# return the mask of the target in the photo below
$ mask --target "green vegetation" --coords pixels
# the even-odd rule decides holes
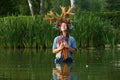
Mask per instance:
[[[116,43],[116,33],[113,27],[113,25],[111,25],[111,21],[107,20],[102,20],[99,16],[95,16],[97,15],[92,13],[93,12],[83,13],[81,11],[81,14],[77,13],[79,14],[76,14],[75,18],[75,22],[77,23],[73,24],[77,27],[76,28],[75,32],[77,32],[75,35],[75,36],[78,41],[78,46],[83,47],[104,47],[105,44],[111,44],[113,47]]]
[[[0,19],[0,46],[3,47],[19,47],[17,48],[24,47],[45,47],[45,46],[49,47],[52,43],[51,42],[53,41],[53,37],[55,37],[50,35],[54,35],[50,32],[54,30],[51,30],[49,23],[44,20],[41,19],[43,18],[38,17],[35,19],[34,19],[30,16],[19,16],[17,17],[13,16],[11,17],[5,17]]]
[[[55,26],[48,23],[50,22],[45,20],[41,17],[39,16],[35,16],[37,17],[33,19],[31,16],[12,16],[8,17],[0,18],[0,47],[19,48],[40,48],[45,47],[49,48],[52,47],[53,41],[55,37],[59,35],[58,31],[53,28]],[[112,24],[112,21],[105,19],[101,18],[102,16],[100,18],[101,12],[98,16],[98,13],[94,14],[93,12],[77,12],[75,16],[73,17],[74,21],[73,25],[75,26],[73,30],[70,30],[70,34],[76,38],[78,48],[79,47],[84,47],[82,48],[89,47],[104,47],[106,43],[107,44],[110,44],[113,48],[116,44],[120,43],[119,36],[120,38],[120,35],[116,35],[120,33],[118,32],[119,28],[114,27],[114,24]]]
[[[43,17],[41,17],[36,15],[40,15],[41,8],[40,7],[41,0],[31,0],[33,4],[35,17],[34,19],[29,15],[31,15],[29,7],[27,0],[16,0],[18,1],[12,0],[1,0],[0,3],[0,5],[3,5],[0,8],[0,47],[15,48],[43,48],[41,47],[47,48],[45,47],[51,48],[54,38],[59,35],[58,31],[53,28],[55,26],[49,24],[49,21],[44,20]],[[74,21],[73,24],[75,26],[74,29],[70,30],[70,34],[75,37],[75,38],[77,42],[77,46],[80,47],[84,48],[89,47],[104,47],[106,44],[112,46],[110,47],[115,47],[115,45],[120,44],[120,22],[119,24],[120,18],[120,1],[118,0],[75,0],[75,4],[76,10],[75,14],[77,14],[73,17],[72,17]],[[52,10],[61,14],[59,6],[61,5],[66,7],[70,6],[70,0],[43,0],[44,2],[43,7],[44,5],[44,10],[43,10],[45,14],[49,12],[48,11]]]
[[[116,36],[116,42],[120,44],[120,21],[119,23],[120,19],[120,11],[116,11],[114,12],[103,12],[99,13],[99,15],[102,19],[106,20],[104,19],[110,20],[112,25],[113,25],[114,29],[114,30],[116,33],[117,38]]]

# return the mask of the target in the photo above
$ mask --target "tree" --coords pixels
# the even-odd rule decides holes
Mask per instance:
[[[73,12],[75,12],[75,0],[70,0],[71,7],[73,7]]]
[[[40,0],[40,12],[41,16],[44,16],[45,12],[44,14],[44,0]]]
[[[120,0],[107,0],[108,5],[107,6],[107,10],[112,11],[120,11]]]
[[[106,0],[75,0],[75,5],[78,11],[80,9],[82,11],[105,11],[107,4]]]
[[[31,0],[28,0],[29,7],[31,12],[32,17],[34,17],[34,12],[33,5]]]
[[[4,16],[8,15],[15,14],[16,10],[14,7],[16,6],[13,4],[11,0],[0,0],[0,16]]]

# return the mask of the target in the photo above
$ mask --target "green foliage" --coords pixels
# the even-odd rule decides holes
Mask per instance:
[[[114,25],[114,28],[119,29],[120,29],[120,21],[119,23],[120,19],[120,11],[117,11],[113,12],[102,12],[97,14],[101,17],[101,18],[111,20],[112,21],[112,25]]]
[[[120,0],[107,0],[108,5],[107,6],[107,10],[110,11],[120,11]]]
[[[75,37],[79,47],[90,47],[95,46],[95,47],[99,46],[103,46],[106,44],[110,44],[113,46],[118,43],[120,44],[120,22],[119,24],[120,18],[120,11],[119,13],[120,1],[118,0],[75,0],[76,11],[76,15],[74,17],[74,23],[73,23],[75,27],[73,30],[70,30],[71,34]],[[28,16],[16,16],[18,17],[12,16],[8,16],[10,17],[6,17],[0,18],[0,45],[2,47],[38,47],[36,48],[43,47],[51,47],[55,36],[59,35],[57,31],[52,28],[55,25],[50,25],[48,22],[48,21],[43,20],[43,17],[37,16],[34,20],[32,17]],[[0,11],[0,17],[2,16],[15,15],[30,15],[30,12],[27,0],[0,0],[0,6],[1,4]],[[46,13],[51,10],[55,11],[56,12],[61,13],[60,6],[61,5],[66,7],[70,6],[70,0],[44,0],[44,8],[45,13]],[[40,0],[32,0],[35,11],[35,15],[39,14],[40,12]],[[100,12],[102,11],[116,11],[114,12]],[[83,12],[81,11],[93,11],[91,12]],[[97,11],[99,13],[94,13]]]
[[[11,0],[0,0],[0,16],[6,16],[4,15],[15,14],[13,13],[17,10],[15,8],[14,10],[14,6],[15,6],[12,2]]]
[[[52,2],[53,7],[52,10],[59,13],[60,13],[61,9],[60,11],[60,6],[64,6],[68,8],[70,5],[70,0],[55,0],[53,1]]]
[[[107,5],[106,0],[75,0],[76,10],[81,9],[79,10],[86,11],[104,11]]]
[[[44,20],[43,21],[41,17],[41,20],[40,17],[38,17],[35,19],[31,18],[33,17],[25,16],[19,16],[17,17],[14,16],[10,17],[5,17],[0,19],[0,46],[3,47],[19,47],[17,48],[24,47],[47,47],[45,46],[49,47],[53,44],[51,44],[53,41],[53,36],[50,35],[54,35],[50,32],[52,31],[50,27],[49,23]],[[49,41],[48,39],[49,37]]]
[[[98,13],[99,16],[105,20],[110,20],[112,25],[113,25],[114,29],[116,33],[117,39],[117,43],[120,43],[120,11],[117,11],[113,12],[104,12]]]
[[[75,2],[76,10],[87,11],[118,11],[120,10],[119,6],[120,8],[120,1],[118,0],[75,0]],[[1,4],[0,11],[0,16],[15,15],[30,15],[30,12],[27,0],[0,0],[0,6]],[[45,6],[44,10],[45,12],[43,13],[48,13],[48,11],[52,10],[58,12],[59,14],[60,10],[59,6],[61,5],[66,7],[70,6],[70,0],[44,0],[44,8]],[[40,14],[40,0],[32,0],[34,8],[34,11],[36,15]]]
[[[37,15],[35,19],[31,18],[33,17],[27,16],[20,16],[14,17],[16,16],[12,16],[8,17],[0,18],[0,47],[5,47],[22,48],[32,47],[35,48],[48,47],[52,47],[53,41],[55,37],[59,35],[59,32],[53,28],[54,26],[55,25],[50,25],[49,22],[43,19],[41,18],[43,17],[38,16]],[[94,14],[91,12],[85,13],[87,12],[77,12],[75,16],[72,18],[74,18],[74,22],[73,25],[75,26],[74,29],[70,30],[70,35],[74,36],[77,42],[77,45],[80,47],[96,47],[103,46],[106,44],[111,44],[113,47],[117,42],[117,38],[120,38],[116,35],[116,31],[115,28],[111,25],[111,21],[107,20],[104,20],[99,17],[98,18],[98,14]]]
[[[96,46],[94,47],[103,46],[106,44],[110,44],[114,46],[116,41],[115,32],[113,29],[113,26],[112,26],[110,21],[108,20],[102,20],[102,19],[91,12],[85,13],[87,12],[77,12],[76,16],[74,18],[75,23],[74,26],[75,26],[75,30],[73,30],[77,33],[75,34],[74,32],[74,36],[76,37],[78,44],[78,46],[83,47],[91,47]]]

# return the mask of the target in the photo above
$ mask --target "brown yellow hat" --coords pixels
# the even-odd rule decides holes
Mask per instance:
[[[69,7],[69,8],[66,12],[66,7],[60,6],[62,13],[60,15],[57,13],[54,14],[51,10],[45,17],[45,19],[50,21],[50,25],[52,22],[53,21],[55,21],[55,28],[58,29],[60,28],[60,24],[63,22],[67,23],[68,24],[70,25],[68,26],[70,30],[71,29],[73,28],[72,23],[71,25],[72,19],[68,17],[70,16],[68,15],[74,15],[74,13],[72,13],[72,11],[73,7]]]

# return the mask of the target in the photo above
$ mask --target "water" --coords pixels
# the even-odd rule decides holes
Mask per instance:
[[[101,80],[119,80],[120,78],[120,50],[116,49],[98,50],[78,50],[77,54],[75,54],[73,55],[74,61],[72,64],[54,64],[54,56],[51,51],[52,50],[33,50],[35,49],[29,50],[10,50],[0,49],[0,80],[53,80],[57,78],[62,78],[62,80]]]

